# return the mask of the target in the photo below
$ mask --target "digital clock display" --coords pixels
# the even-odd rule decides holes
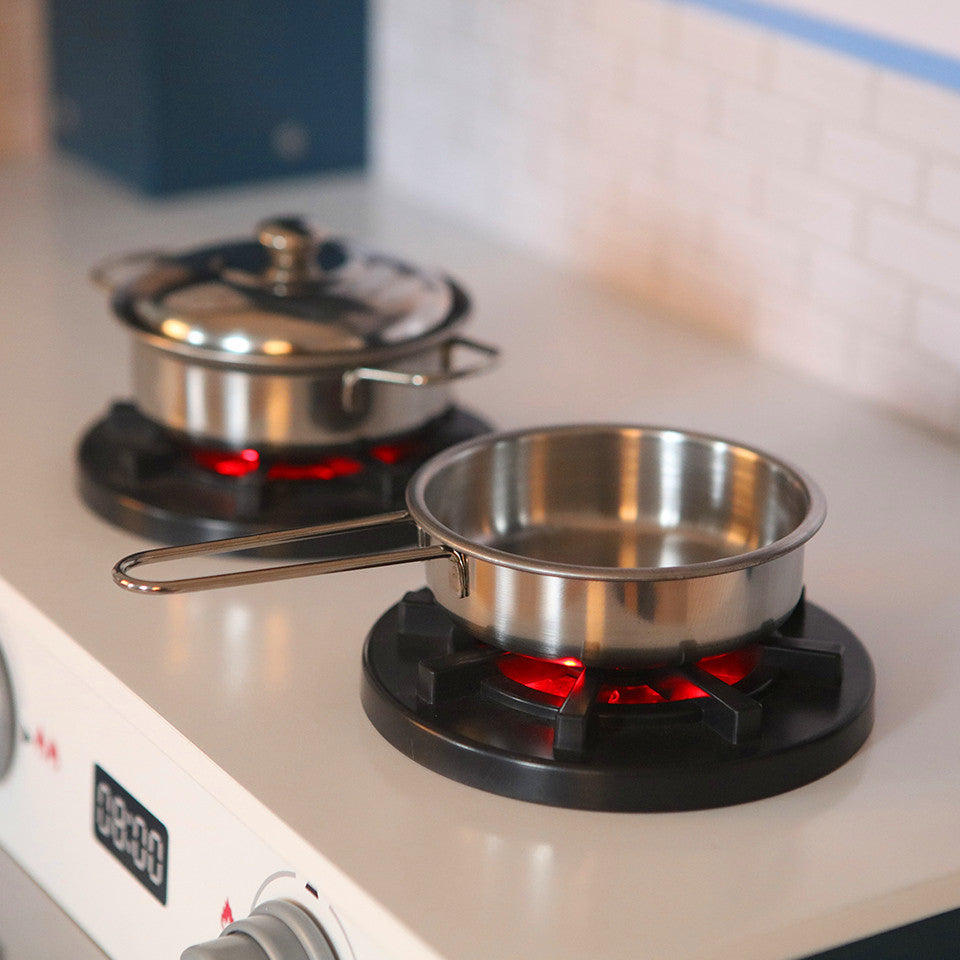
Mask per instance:
[[[166,903],[167,879],[169,856],[169,841],[166,826],[99,766],[95,764],[94,789],[94,833],[99,842],[111,852],[141,884],[147,888],[162,904]]]

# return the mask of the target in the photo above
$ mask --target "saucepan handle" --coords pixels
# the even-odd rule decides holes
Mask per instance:
[[[452,337],[443,344],[442,365],[440,369],[428,372],[422,372],[363,367],[352,369],[344,373],[342,380],[342,402],[345,409],[350,410],[354,408],[356,391],[359,383],[363,381],[415,388],[430,387],[480,374],[494,366],[499,356],[499,348],[463,337]],[[471,355],[472,359],[468,362],[458,363],[454,352]]]
[[[460,553],[443,544],[437,544],[362,554],[340,558],[300,562],[269,567],[261,567],[205,576],[163,580],[148,580],[131,576],[128,572],[139,566],[207,555],[214,555],[301,541],[323,536],[412,521],[406,510],[364,518],[186,545],[151,549],[132,554],[120,560],[113,569],[113,578],[119,586],[138,593],[163,594],[190,592],[255,583],[269,582],[432,559],[449,559],[456,565],[461,597],[467,596],[468,586],[466,560]]]

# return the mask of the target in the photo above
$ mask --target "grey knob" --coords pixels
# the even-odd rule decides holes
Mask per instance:
[[[14,706],[12,686],[3,656],[0,650],[0,779],[4,776],[12,763],[16,737],[16,720]]]
[[[280,900],[272,900],[259,905],[250,916],[227,926],[218,939],[189,947],[181,954],[181,960],[337,960],[337,956],[318,923],[306,910],[294,903]]]
[[[247,936],[239,933],[188,948],[181,956],[181,960],[270,960],[269,955],[254,941]]]

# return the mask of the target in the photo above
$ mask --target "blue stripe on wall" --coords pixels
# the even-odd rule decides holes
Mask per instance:
[[[853,56],[883,67],[901,72],[960,92],[960,60],[906,43],[895,41],[867,31],[839,24],[810,15],[749,0],[674,0],[681,3],[707,8],[745,20],[766,28]]]

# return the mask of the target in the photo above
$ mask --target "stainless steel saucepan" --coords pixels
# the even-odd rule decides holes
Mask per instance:
[[[140,411],[170,431],[194,441],[239,449],[248,446],[316,447],[386,437],[420,428],[451,407],[451,382],[489,370],[499,350],[460,335],[469,315],[469,299],[460,286],[443,273],[420,268],[352,241],[314,232],[299,218],[275,218],[259,224],[257,236],[179,253],[126,254],[97,266],[90,276],[110,293],[114,313],[133,335],[133,387]]]
[[[180,547],[147,550],[119,561],[114,579],[126,589],[151,593],[181,592],[423,560],[446,560],[426,565],[427,581],[436,598],[456,621],[480,639],[510,651],[551,658],[575,657],[587,665],[632,666],[681,662],[732,649],[760,638],[783,622],[801,597],[803,547],[825,518],[825,501],[818,487],[802,472],[772,456],[718,437],[657,427],[583,424],[482,436],[446,450],[428,461],[412,479],[406,494],[408,510],[360,520]],[[243,549],[393,523],[412,523],[418,528],[420,547],[178,580],[150,581],[131,576],[130,571],[143,564]]]

